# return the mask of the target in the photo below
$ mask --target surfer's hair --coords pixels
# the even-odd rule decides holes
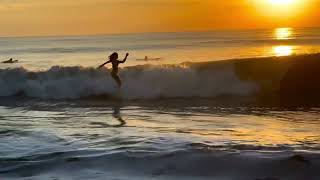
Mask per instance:
[[[110,60],[114,59],[118,59],[118,53],[114,52],[115,53],[112,53],[109,57]]]

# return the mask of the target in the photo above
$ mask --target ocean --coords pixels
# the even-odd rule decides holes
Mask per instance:
[[[14,67],[22,67],[33,70],[46,70],[54,66],[72,66],[95,67],[103,63],[112,52],[120,52],[120,58],[124,57],[127,51],[131,54],[125,66],[131,66],[145,64],[176,64],[186,62],[196,62],[217,61],[229,59],[256,57],[281,56],[296,54],[315,53],[320,52],[320,29],[314,28],[295,29],[291,28],[279,28],[277,29],[263,30],[196,32],[166,33],[152,33],[120,35],[90,36],[48,37],[0,38],[0,57],[2,61],[12,58],[20,60],[19,64],[6,66],[2,64],[1,68]],[[146,56],[151,60],[144,61]]]
[[[0,180],[88,180],[92,179],[129,180],[135,179],[174,180],[178,179],[215,180],[318,180],[320,164],[320,77],[320,29],[314,28],[277,28],[279,29],[259,30],[132,34],[53,37],[0,37],[0,57],[2,61],[12,58],[19,62],[11,64],[0,64]],[[131,55],[118,73],[124,84],[120,90],[110,75],[110,68],[96,69],[114,52],[119,52],[122,59],[127,51]]]

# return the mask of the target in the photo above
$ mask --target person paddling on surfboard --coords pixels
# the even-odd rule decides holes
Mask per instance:
[[[106,64],[111,63],[112,63],[112,70],[111,75],[118,85],[119,87],[120,88],[122,84],[121,80],[118,75],[118,69],[119,69],[118,67],[120,63],[125,63],[127,59],[127,58],[129,55],[129,53],[126,53],[126,55],[124,59],[122,61],[118,60],[118,53],[115,52],[113,53],[109,56],[109,61],[106,62],[98,67],[99,69],[105,66]]]

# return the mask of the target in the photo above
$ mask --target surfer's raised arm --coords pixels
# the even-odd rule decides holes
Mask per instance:
[[[98,69],[99,69],[105,66],[106,64],[111,63],[111,60],[108,61],[98,67]]]
[[[125,58],[121,61],[118,62],[120,63],[125,63],[127,59],[128,55],[129,57],[129,52],[128,54],[127,52]]]

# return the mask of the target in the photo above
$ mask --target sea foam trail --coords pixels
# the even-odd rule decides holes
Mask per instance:
[[[201,97],[236,96],[248,96],[253,94],[259,90],[256,84],[252,82],[241,80],[237,77],[232,64],[217,68],[202,69],[197,69],[190,66],[186,67],[180,66],[140,66],[124,68],[120,71],[120,75],[123,82],[123,87],[119,90],[107,69],[101,69],[77,67],[62,67],[56,66],[46,71],[36,72],[29,71],[23,68],[9,69],[0,70],[0,96],[5,97],[19,95],[30,97],[48,99],[74,99],[86,97],[105,95],[113,97],[117,97],[129,99],[176,98]]]

